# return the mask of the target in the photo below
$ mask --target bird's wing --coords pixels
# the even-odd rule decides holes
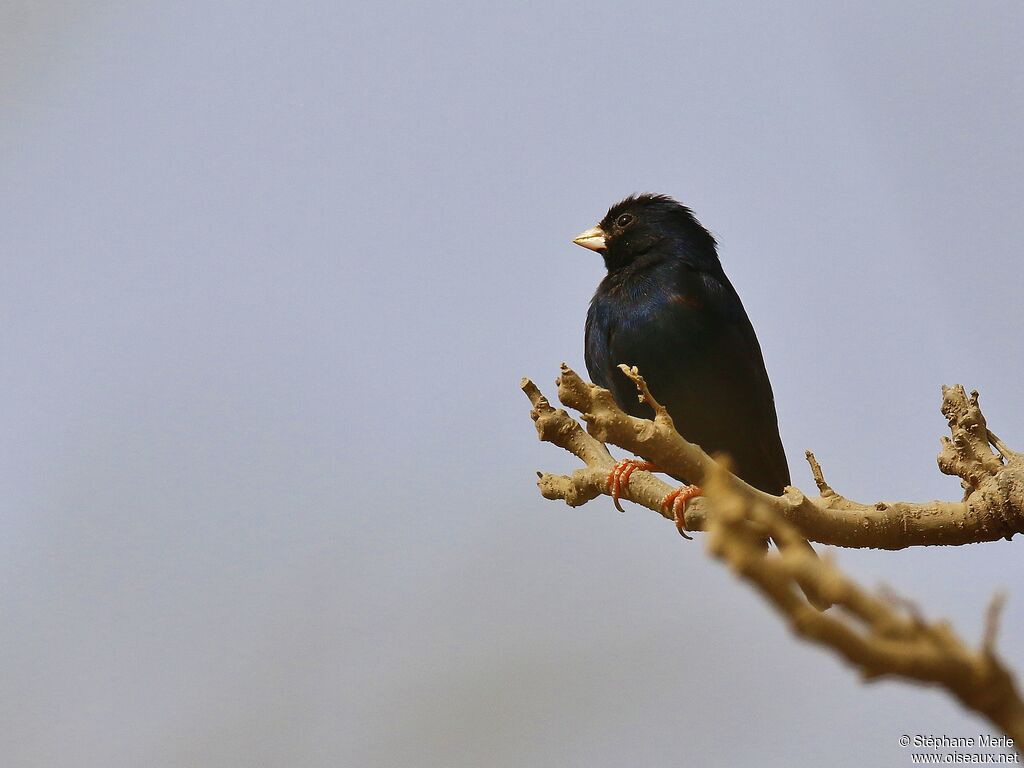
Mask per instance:
[[[722,272],[711,273],[680,266],[668,274],[663,272],[631,292],[598,290],[587,316],[585,353],[588,372],[595,383],[612,391],[620,406],[634,416],[651,417],[650,409],[639,403],[635,386],[617,367],[620,363],[638,366],[655,397],[666,406],[681,434],[710,452],[726,451],[732,458],[734,471],[746,481],[767,492],[778,493],[789,483],[788,466],[779,436],[773,396],[756,336],[735,290]]]
[[[732,458],[734,471],[754,486],[778,494],[789,481],[788,466],[779,436],[773,397],[757,339],[738,297],[725,275],[681,268],[672,275],[662,274],[632,295],[606,293],[592,303],[587,322],[586,365],[593,382],[611,390],[620,406],[634,416],[650,417],[650,410],[639,403],[635,386],[616,366],[621,363],[638,366],[655,397],[666,406],[681,434],[710,452],[726,451]]]
[[[789,469],[779,433],[774,397],[758,340],[740,299],[724,274],[718,275],[703,273],[701,277],[704,284],[703,294],[708,304],[707,310],[717,317],[718,334],[713,353],[720,386],[732,413],[719,415],[728,425],[733,434],[745,436],[727,449],[735,461],[738,474],[753,485],[769,492],[780,493],[790,481]]]
[[[614,332],[614,324],[612,318],[612,309],[607,302],[600,301],[597,295],[588,310],[585,329],[585,360],[588,372],[592,381],[599,386],[612,390],[620,404],[625,403],[615,390],[618,383],[617,377],[612,377],[617,365],[611,362],[610,340]]]

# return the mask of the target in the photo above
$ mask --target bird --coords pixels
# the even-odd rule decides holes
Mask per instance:
[[[681,435],[710,453],[726,453],[730,458],[732,471],[751,486],[777,496],[790,484],[790,474],[779,430],[774,397],[758,339],[739,296],[722,268],[715,237],[698,221],[691,209],[664,194],[634,194],[613,205],[597,226],[580,233],[572,242],[602,255],[607,272],[590,302],[585,325],[585,363],[593,383],[610,390],[617,404],[631,416],[646,417],[634,383],[618,366],[637,367],[652,395],[665,407]],[[608,479],[615,506],[621,510],[617,496],[627,486],[631,472],[637,469],[657,470],[652,464],[629,459],[616,464]],[[663,508],[671,507],[680,533],[686,536],[683,517],[687,500],[701,494],[699,487],[687,486],[667,495]]]

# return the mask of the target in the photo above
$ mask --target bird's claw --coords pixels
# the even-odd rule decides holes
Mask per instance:
[[[671,510],[678,532],[686,539],[693,539],[686,533],[685,522],[685,511],[688,501],[695,497],[703,495],[702,489],[694,485],[687,485],[679,488],[666,495],[661,505],[663,511]]]
[[[619,512],[624,512],[619,500],[621,493],[627,488],[629,479],[632,473],[637,470],[656,471],[656,466],[652,463],[635,459],[625,459],[616,463],[609,473],[607,485],[615,507]]]

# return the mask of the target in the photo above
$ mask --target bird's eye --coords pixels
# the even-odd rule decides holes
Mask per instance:
[[[616,221],[616,225],[620,228],[624,228],[628,226],[632,223],[634,219],[633,215],[625,213],[618,217]]]

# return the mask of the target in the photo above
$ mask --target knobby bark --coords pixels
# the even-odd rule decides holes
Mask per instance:
[[[969,648],[946,622],[928,622],[909,601],[867,592],[828,560],[817,558],[807,541],[846,547],[899,549],[911,546],[956,545],[1008,538],[1024,531],[1024,455],[1011,450],[988,428],[975,391],[968,395],[962,386],[943,387],[942,410],[952,434],[943,438],[937,464],[942,472],[959,477],[965,494],[961,501],[891,502],[859,503],[840,495],[828,484],[814,455],[806,453],[819,493],[812,498],[793,486],[777,497],[756,490],[728,471],[728,457],[712,457],[677,433],[670,416],[650,392],[639,370],[621,367],[636,384],[640,400],[651,406],[653,420],[631,417],[617,405],[609,391],[585,381],[564,364],[557,384],[560,403],[579,412],[586,429],[563,409],[555,409],[530,379],[522,380],[539,437],[576,455],[585,465],[570,475],[538,473],[541,495],[577,507],[611,491],[609,475],[616,463],[606,445],[610,443],[637,455],[667,473],[703,487],[704,495],[688,504],[683,521],[688,531],[705,531],[709,551],[760,592],[799,637],[831,649],[858,669],[865,680],[894,677],[943,687],[963,705],[985,717],[1013,739],[1018,750],[1024,745],[1024,706],[1012,673],[997,656],[995,642],[1002,596],[995,597],[988,609],[985,634],[980,649]],[[621,496],[672,519],[662,502],[673,488],[648,471],[636,470]],[[763,547],[768,536],[779,545],[777,551]]]

